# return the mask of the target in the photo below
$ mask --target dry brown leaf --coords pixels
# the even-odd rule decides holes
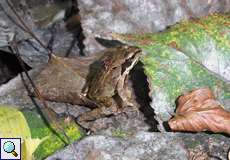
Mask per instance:
[[[93,102],[86,100],[86,98],[82,96],[82,91],[86,83],[86,79],[89,79],[89,75],[92,75],[98,67],[98,62],[103,55],[116,54],[118,48],[110,48],[103,51],[87,57],[67,58],[62,57],[58,57],[54,55],[52,55],[48,63],[41,72],[35,79],[35,83],[40,92],[45,100],[73,104],[90,106],[94,105],[95,106]]]
[[[204,88],[200,89],[197,89],[183,95],[178,98],[178,106],[176,112],[176,116],[173,118],[169,120],[169,124],[170,128],[174,131],[189,131],[193,132],[210,131],[217,133],[223,133],[230,134],[230,112],[226,111],[216,99],[209,88]]]
[[[75,59],[59,57],[52,55],[50,60],[49,62],[38,76],[36,77],[35,82],[44,99],[52,101],[67,103],[73,104],[77,104],[82,105],[86,103],[82,101],[81,96],[82,95],[80,95],[85,84],[87,75],[88,75],[90,66],[93,62],[97,60],[100,55],[96,55],[87,57],[83,57],[75,58]]]

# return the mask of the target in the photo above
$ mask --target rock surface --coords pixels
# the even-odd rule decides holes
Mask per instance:
[[[224,0],[220,1],[216,0],[205,1],[195,0],[168,0],[164,1],[158,0],[95,0],[79,0],[79,6],[83,30],[86,37],[85,43],[86,51],[90,53],[103,49],[101,45],[95,41],[94,36],[98,36],[104,38],[109,38],[109,33],[113,32],[120,33],[145,33],[162,31],[168,26],[172,25],[184,19],[191,17],[198,17],[206,15],[213,12],[226,12],[230,10],[230,0]]]
[[[63,150],[58,152],[52,156],[47,158],[47,160],[70,160],[74,159],[83,160],[137,160],[163,160],[161,159],[177,160],[184,159],[182,160],[191,159],[209,159],[213,160],[217,158],[226,159],[229,146],[230,140],[223,136],[217,135],[198,134],[180,133],[159,133],[139,132],[134,135],[130,137],[122,138],[113,137],[100,135],[90,136],[85,138],[80,141],[73,144],[69,146]],[[73,152],[73,147],[75,149]]]
[[[26,24],[33,32],[43,43],[45,46],[49,46],[55,54],[64,56],[69,55],[74,57],[79,55],[79,48],[77,47],[78,41],[76,40],[76,36],[79,32],[78,27],[75,28],[76,32],[72,32],[66,28],[64,20],[66,12],[71,10],[72,4],[71,0],[63,1],[31,0],[33,1],[17,0],[11,0],[11,1],[18,13]],[[16,35],[16,39],[19,43],[18,46],[23,59],[26,63],[32,67],[38,66],[47,62],[48,60],[47,50],[42,47],[31,36],[23,30],[16,24],[20,24],[16,17],[12,11],[7,4],[6,0],[0,1],[0,50],[8,51],[9,42],[13,39],[14,35]]]
[[[59,159],[64,160],[71,160],[75,159],[82,160],[119,160],[117,159],[124,160],[146,160],[157,159],[186,160],[188,155],[186,150],[183,146],[183,143],[180,138],[176,137],[176,135],[172,133],[167,134],[153,133],[143,132],[139,132],[132,137],[126,138],[118,138],[106,136],[98,135],[88,137],[74,144],[59,152],[53,156],[46,159],[49,160],[55,160]],[[70,149],[75,148],[75,153]],[[75,155],[75,157],[72,156]]]

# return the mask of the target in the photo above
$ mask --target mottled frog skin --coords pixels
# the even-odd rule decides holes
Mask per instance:
[[[124,85],[127,80],[128,75],[131,70],[139,60],[141,54],[141,50],[137,47],[124,45],[125,46],[120,46],[112,49],[105,53],[100,59],[97,66],[93,70],[90,75],[86,84],[86,95],[88,99],[94,102],[98,107],[93,110],[85,113],[80,116],[79,119],[81,121],[93,120],[108,115],[115,113],[120,108],[130,105],[127,98]]]

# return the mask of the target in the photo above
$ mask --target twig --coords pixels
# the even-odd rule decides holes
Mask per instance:
[[[46,102],[39,91],[35,84],[29,75],[24,64],[22,59],[21,58],[19,50],[17,46],[17,44],[15,40],[15,35],[13,39],[13,40],[10,45],[10,48],[13,54],[14,52],[16,56],[26,76],[31,84],[33,89],[34,89],[34,92],[38,98],[42,103],[46,111],[48,116],[51,121],[53,120],[54,122],[55,127],[59,129],[63,134],[66,138],[69,143],[70,143],[70,139],[66,134],[64,131],[64,129],[57,124],[58,122],[55,114],[48,106]],[[8,5],[15,15],[21,24],[18,24],[21,28],[22,29],[31,35],[42,47],[48,51],[50,57],[52,53],[48,48],[47,48],[31,30],[26,24],[23,20],[19,15],[16,10],[13,6],[9,0],[6,0],[6,1]]]
[[[70,143],[70,139],[66,134],[64,130],[61,126],[62,125],[58,124],[58,121],[55,114],[48,106],[45,100],[36,86],[34,82],[31,78],[27,71],[22,59],[21,59],[19,50],[17,46],[17,43],[15,41],[15,36],[14,38],[10,45],[11,52],[15,54],[25,74],[31,84],[35,94],[42,103],[48,116],[48,117],[52,122],[53,120],[53,123],[58,130],[60,130],[67,140],[68,142],[65,144]]]
[[[61,141],[67,145],[71,143],[71,141],[68,135],[66,134],[55,114],[48,106],[46,102],[39,91],[35,84],[28,73],[22,60],[20,56],[20,53],[17,46],[17,43],[15,43],[15,38],[14,38],[10,46],[12,53],[16,53],[15,54],[22,68],[23,69],[26,76],[30,82],[35,93],[40,101],[42,102],[45,109],[48,117],[57,129],[63,134],[67,141],[67,142],[62,139],[51,125],[48,126],[54,131],[54,132],[57,136],[57,137],[61,139]],[[71,145],[71,147],[74,153],[74,158],[76,155],[76,151],[74,145]],[[39,112],[43,114],[42,109],[37,105]],[[43,117],[47,122],[46,117]],[[23,79],[23,74],[22,77]]]
[[[31,96],[29,96],[32,102],[35,106],[38,112],[41,116],[45,124],[48,126],[52,133],[56,135],[63,143],[67,145],[66,142],[60,135],[51,125],[45,116],[41,109],[41,108],[34,98]],[[28,85],[26,82],[25,77],[24,79],[24,74],[22,73],[20,73],[21,78],[24,85],[29,95],[32,95],[33,94]]]
[[[23,61],[21,58],[19,50],[17,46],[17,42],[15,40],[15,34],[12,42],[10,42],[10,47],[9,47],[12,52],[13,53],[15,54],[21,66],[33,89],[35,94],[37,97],[42,103],[44,107],[48,117],[57,129],[63,134],[67,141],[68,142],[62,141],[66,144],[64,145],[70,144],[71,141],[67,134],[65,132],[58,120],[55,113],[49,108],[45,100],[41,94],[39,90],[36,86],[34,82],[31,78],[27,71]],[[49,49],[49,46],[45,46],[45,45],[33,32],[27,25],[24,21],[19,15],[14,7],[9,0],[6,0],[6,1],[8,5],[15,15],[21,24],[18,24],[21,29],[29,34],[46,50],[47,50],[49,58],[50,59],[53,53],[51,49]],[[70,147],[73,149],[74,155],[76,152],[75,147],[73,146]],[[41,110],[43,109],[39,108],[41,112],[43,111]],[[10,15],[9,17],[12,19],[13,19]],[[51,126],[50,126],[51,128],[53,127]],[[76,155],[72,156],[75,157],[75,156]]]

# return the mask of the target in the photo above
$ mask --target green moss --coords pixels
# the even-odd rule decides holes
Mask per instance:
[[[117,129],[113,131],[112,134],[114,137],[118,137],[123,138],[127,136],[127,133],[124,131],[120,129]]]
[[[48,127],[39,114],[33,111],[23,111],[23,113],[27,121],[31,131],[31,134],[32,138],[42,138],[47,137],[47,139],[39,145],[34,154],[35,159],[40,160],[38,159],[43,159],[48,156],[60,149],[64,147],[65,145],[63,141],[66,138],[59,132],[56,134]],[[81,132],[79,130],[77,125],[73,122],[71,122],[67,124],[64,123],[64,120],[59,120],[63,123],[62,125],[64,129],[66,134],[70,137],[71,143],[79,139],[83,136]]]
[[[187,147],[191,149],[195,149],[197,146],[201,145],[201,142],[197,140],[194,140],[190,141],[188,144],[187,142]]]
[[[214,139],[222,139],[223,137],[223,135],[221,134],[216,134],[218,133],[214,134],[210,134],[210,137]]]

